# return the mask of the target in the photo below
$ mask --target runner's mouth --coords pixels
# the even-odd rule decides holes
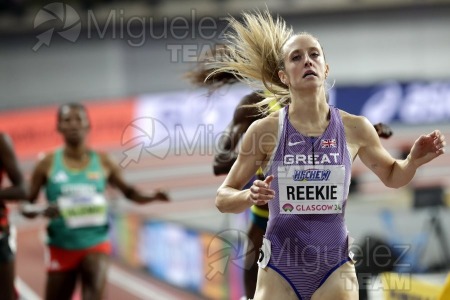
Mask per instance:
[[[306,78],[308,76],[316,76],[317,78],[317,74],[315,72],[311,71],[306,71],[303,76],[303,78]]]

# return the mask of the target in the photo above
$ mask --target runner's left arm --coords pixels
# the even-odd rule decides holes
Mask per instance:
[[[15,156],[13,145],[9,137],[5,134],[0,134],[0,164],[4,169],[11,183],[11,186],[0,190],[0,201],[7,200],[22,200],[26,199],[26,193],[24,181],[22,173],[21,173],[16,155]]]
[[[158,189],[153,192],[149,194],[145,194],[140,191],[133,186],[124,179],[122,170],[117,163],[113,161],[109,155],[105,153],[99,153],[103,164],[105,168],[108,172],[108,182],[113,186],[119,189],[126,198],[132,201],[140,204],[144,204],[159,200],[162,201],[169,201],[169,197],[166,192]]]

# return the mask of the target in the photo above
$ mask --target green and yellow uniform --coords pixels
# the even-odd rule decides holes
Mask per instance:
[[[71,250],[88,248],[108,240],[108,223],[107,204],[104,194],[107,181],[101,162],[99,155],[93,151],[89,151],[89,163],[83,170],[74,170],[67,167],[63,161],[63,153],[62,149],[58,149],[54,154],[53,162],[46,186],[46,195],[49,203],[57,204],[60,211],[60,216],[50,220],[47,230],[49,245]]]

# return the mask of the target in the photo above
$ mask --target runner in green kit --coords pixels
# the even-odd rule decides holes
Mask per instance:
[[[102,168],[100,155],[92,151],[89,151],[89,162],[84,170],[76,170],[65,167],[63,159],[63,149],[59,149],[54,152],[52,166],[46,185],[46,197],[49,203],[58,206],[61,217],[51,219],[48,228],[48,244],[66,249],[82,249],[96,245],[108,239],[107,213],[107,205],[105,197],[103,195],[106,185],[106,178]]]
[[[105,285],[111,247],[108,240],[107,201],[104,194],[107,183],[119,189],[125,197],[136,203],[145,204],[156,200],[169,201],[166,193],[158,191],[151,195],[144,195],[126,182],[119,167],[107,154],[91,150],[86,144],[86,137],[90,129],[90,124],[85,107],[77,102],[60,106],[58,113],[57,129],[64,139],[64,146],[49,154],[39,161],[32,174],[29,201],[34,202],[38,197],[41,187],[45,187],[48,207],[41,213],[50,219],[47,229],[48,254],[46,260],[48,274],[45,299],[52,300],[71,299],[78,276],[82,282],[82,299],[102,299]],[[22,213],[28,217],[36,217],[40,212],[24,207]]]

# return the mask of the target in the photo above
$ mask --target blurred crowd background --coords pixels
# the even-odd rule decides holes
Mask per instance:
[[[61,141],[55,129],[57,106],[69,102],[81,102],[87,105],[92,124],[90,143],[95,148],[110,151],[124,169],[126,177],[143,190],[158,187],[167,188],[173,199],[171,203],[137,207],[126,203],[116,192],[111,191],[111,235],[114,246],[114,261],[128,269],[137,270],[168,285],[168,289],[180,289],[204,299],[238,299],[242,294],[242,259],[245,254],[245,231],[248,223],[248,214],[222,215],[214,207],[215,192],[224,177],[214,177],[211,163],[220,134],[231,119],[235,107],[241,97],[249,93],[249,88],[240,84],[224,88],[211,95],[206,90],[193,87],[183,75],[190,70],[222,40],[227,30],[226,17],[238,17],[241,11],[268,7],[274,15],[279,14],[297,31],[308,31],[319,38],[330,66],[330,103],[351,113],[365,115],[373,123],[384,122],[393,128],[394,136],[382,142],[393,156],[402,158],[419,135],[438,128],[450,138],[450,2],[446,0],[306,0],[260,1],[217,0],[115,1],[111,0],[54,2],[46,1],[8,0],[0,2],[0,130],[10,134],[27,178],[39,155],[60,145]],[[347,210],[349,233],[363,249],[373,247],[366,241],[374,237],[391,248],[407,249],[402,259],[392,265],[388,271],[407,276],[398,278],[377,276],[369,290],[380,299],[404,299],[404,295],[423,295],[438,293],[450,268],[450,220],[449,215],[450,159],[446,154],[419,170],[413,182],[405,188],[395,190],[386,188],[359,161],[355,162],[353,188]],[[28,221],[16,214],[12,204],[12,220],[18,229],[18,276],[38,295],[42,296],[43,282],[34,282],[23,262],[43,261],[42,257],[21,247],[21,233],[44,228],[44,221]],[[121,284],[118,279],[110,284]]]

